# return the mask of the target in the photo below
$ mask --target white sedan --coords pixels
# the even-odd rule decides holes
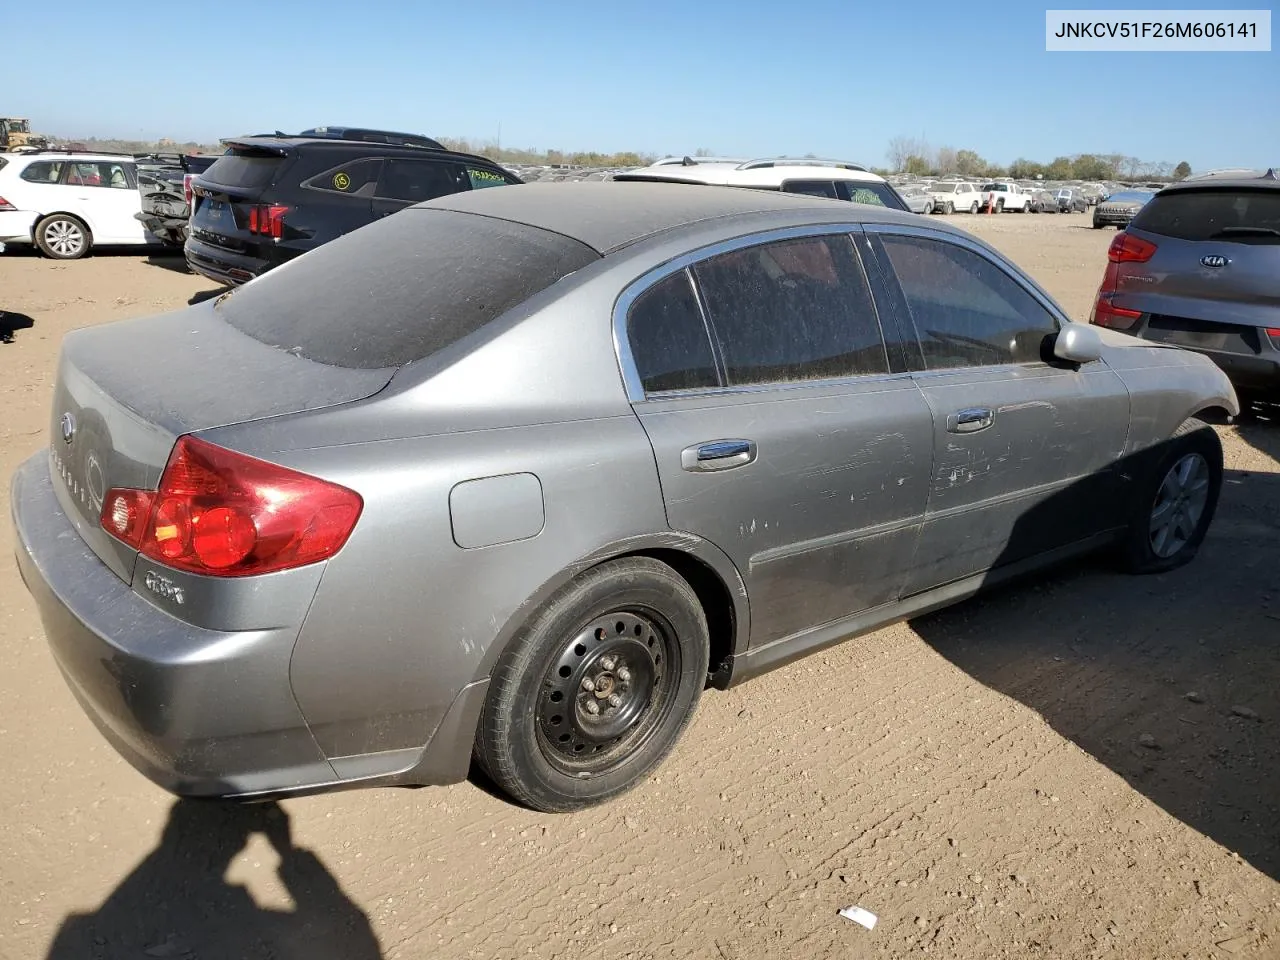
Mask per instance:
[[[95,245],[137,245],[157,242],[134,216],[141,212],[141,198],[137,186],[136,164],[131,157],[105,154],[46,152],[0,155],[0,249],[7,244],[35,244],[50,258],[69,260],[84,256]]]

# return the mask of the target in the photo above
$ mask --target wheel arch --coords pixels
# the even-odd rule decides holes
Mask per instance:
[[[32,242],[37,243],[37,232],[42,224],[50,218],[62,216],[71,218],[82,224],[86,230],[89,247],[93,247],[95,229],[92,219],[79,212],[66,209],[60,209],[37,214],[36,218],[32,225]]]
[[[745,651],[749,634],[749,609],[745,582],[734,563],[713,544],[692,534],[668,531],[630,538],[600,548],[560,571],[530,596],[502,626],[478,666],[474,679],[481,680],[489,676],[496,662],[522,629],[560,590],[587,571],[610,561],[635,556],[646,556],[666,564],[687,582],[696,594],[707,618],[710,637],[709,675],[713,686],[722,689],[728,685],[734,656]]]

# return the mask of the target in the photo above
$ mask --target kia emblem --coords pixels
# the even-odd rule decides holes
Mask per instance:
[[[60,421],[62,438],[67,445],[71,444],[75,433],[75,420],[71,413],[68,412],[63,414]]]
[[[1230,262],[1226,257],[1219,255],[1208,255],[1201,258],[1200,261],[1204,266],[1212,268],[1220,268],[1225,266]]]

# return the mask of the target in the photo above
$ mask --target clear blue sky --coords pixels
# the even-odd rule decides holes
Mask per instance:
[[[1187,161],[1196,169],[1222,165],[1280,166],[1280,53],[1045,53],[1043,4],[1004,2],[970,5],[929,0],[913,4],[774,0],[646,0],[624,4],[575,0],[420,0],[201,2],[132,6],[64,0],[48,5],[8,3],[3,20],[6,77],[0,109],[32,117],[34,129],[56,135],[205,140],[271,129],[294,130],[325,123],[375,126],[440,136],[497,137],[507,146],[688,153],[702,146],[727,155],[819,154],[882,164],[891,137],[922,136],[932,144],[973,149],[1003,165],[1020,156],[1042,161],[1077,152],[1120,153],[1151,161]]]

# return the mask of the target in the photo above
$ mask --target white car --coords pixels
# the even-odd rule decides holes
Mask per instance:
[[[655,181],[694,183],[779,191],[880,206],[908,212],[909,207],[887,181],[860,165],[846,161],[805,158],[769,158],[753,160],[712,158],[670,157],[660,160],[648,167],[615,174],[613,179],[620,181]]]
[[[982,204],[982,196],[976,185],[970,182],[956,181],[941,181],[934,184],[930,192],[934,202],[934,209],[948,215],[957,211],[973,213],[977,213]]]
[[[136,165],[132,157],[118,155],[43,151],[0,156],[0,250],[6,244],[35,244],[50,258],[69,260],[84,256],[95,245],[135,245],[157,243],[135,216],[141,212],[141,198],[137,184]]]

